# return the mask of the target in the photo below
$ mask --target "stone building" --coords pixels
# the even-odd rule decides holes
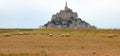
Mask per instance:
[[[53,15],[51,19],[51,21],[50,21],[41,27],[44,28],[95,28],[97,27],[93,26],[86,22],[82,20],[80,19],[82,18],[78,18],[77,12],[73,12],[72,9],[68,8],[67,3],[67,1],[64,9],[65,10],[60,10],[60,12]]]

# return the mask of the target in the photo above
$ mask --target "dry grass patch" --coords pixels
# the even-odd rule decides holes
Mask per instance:
[[[119,56],[120,54],[120,30],[116,29],[84,29],[27,29],[29,30],[25,29],[0,29],[0,35],[6,33],[13,34],[8,37],[6,37],[0,36],[0,55],[5,56],[107,56]],[[19,33],[28,33],[20,35],[22,34],[17,35],[15,35]],[[111,37],[112,35],[112,39]],[[62,36],[63,35],[65,36]]]

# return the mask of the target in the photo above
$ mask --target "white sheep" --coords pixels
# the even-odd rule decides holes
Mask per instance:
[[[61,34],[62,37],[70,37],[70,34]]]
[[[53,35],[54,34],[50,34],[48,35],[52,37]]]

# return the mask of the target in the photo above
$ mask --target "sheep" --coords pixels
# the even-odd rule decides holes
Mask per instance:
[[[114,38],[115,37],[119,36],[117,34],[113,34]]]
[[[50,37],[54,36],[52,35],[54,34],[49,34]]]
[[[113,38],[119,36],[116,34],[110,34],[105,37],[109,38]]]
[[[62,37],[65,37],[65,34],[61,34]]]
[[[65,37],[70,37],[70,34],[65,34]]]
[[[23,35],[23,33],[18,33],[18,35]]]
[[[70,37],[70,34],[61,34],[62,37]]]
[[[2,36],[9,37],[12,35],[9,33],[5,33],[3,34],[2,35]]]
[[[114,38],[114,36],[112,35],[108,35],[105,37],[110,38]]]

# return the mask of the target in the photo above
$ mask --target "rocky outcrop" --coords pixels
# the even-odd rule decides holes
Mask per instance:
[[[67,7],[67,5],[66,3],[65,9],[60,11],[60,12],[53,15],[51,21],[50,21],[43,26],[42,28],[97,28],[95,26],[91,26],[90,24],[82,20],[81,19],[80,17],[79,19],[77,13],[72,11],[71,9]]]

